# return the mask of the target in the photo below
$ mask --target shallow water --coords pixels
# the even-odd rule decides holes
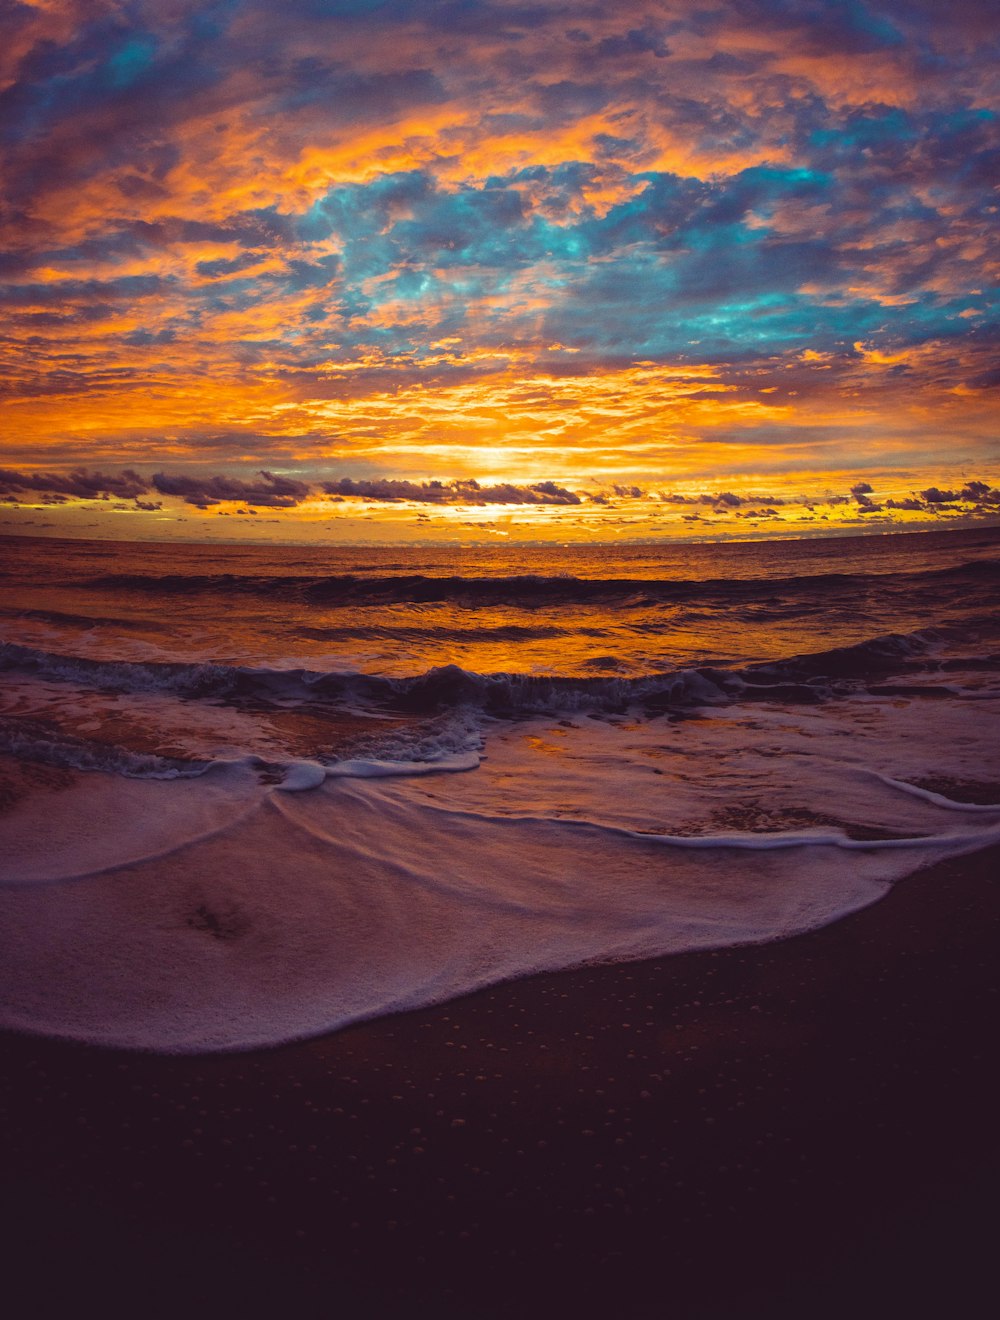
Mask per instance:
[[[532,548],[451,549],[145,546],[7,540],[0,571],[0,939],[5,1025],[106,1043],[172,1050],[239,1048],[278,1042],[543,968],[770,939],[823,924],[869,902],[918,866],[1000,840],[1000,806],[988,801],[998,770],[1000,533],[985,531],[736,546]]]

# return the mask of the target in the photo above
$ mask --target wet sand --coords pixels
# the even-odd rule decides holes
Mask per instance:
[[[109,1316],[252,1315],[479,1318],[564,1315],[691,1320],[977,1315],[992,1291],[1000,1150],[996,1053],[1000,848],[931,868],[899,884],[886,900],[820,931],[774,944],[540,976],[293,1046],[241,1056],[174,1058],[113,1052],[13,1035],[0,1036],[3,1294],[14,1317],[60,1316],[84,1304]]]

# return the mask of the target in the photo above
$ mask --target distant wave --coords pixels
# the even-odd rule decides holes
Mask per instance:
[[[61,626],[66,626],[87,630],[95,628],[112,628],[124,631],[169,631],[170,627],[169,623],[158,623],[151,620],[138,621],[118,616],[104,616],[38,608],[0,607],[0,618],[15,619],[29,619]]]
[[[177,574],[107,574],[70,584],[96,590],[131,591],[171,597],[236,594],[320,604],[326,607],[449,602],[477,608],[502,605],[523,607],[592,604],[630,608],[694,601],[722,604],[806,594],[813,599],[868,590],[875,581],[881,591],[891,586],[917,590],[924,586],[968,586],[1000,583],[1000,560],[980,560],[949,568],[910,573],[796,575],[776,578],[660,579],[525,575],[501,577],[401,575],[362,577],[352,574],[327,576],[301,575]]]
[[[480,642],[519,642],[551,639],[561,637],[600,636],[607,630],[590,628],[569,628],[546,624],[530,625],[507,624],[474,626],[436,625],[419,625],[408,623],[402,626],[387,624],[328,626],[305,626],[295,629],[295,636],[320,641],[352,641],[391,640],[395,642],[419,641],[475,643]]]

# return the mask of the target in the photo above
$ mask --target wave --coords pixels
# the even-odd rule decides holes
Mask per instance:
[[[750,699],[815,703],[842,690],[855,690],[890,678],[960,666],[954,655],[943,663],[933,655],[946,632],[930,629],[906,635],[890,634],[853,645],[733,669],[707,665],[628,676],[573,676],[527,673],[476,673],[449,663],[406,678],[352,671],[334,672],[295,668],[246,667],[209,663],[111,661],[61,654],[13,643],[0,643],[0,669],[76,684],[89,689],[122,693],[163,692],[184,698],[299,705],[360,706],[419,716],[467,708],[498,716],[565,711],[621,711],[638,704],[653,713]],[[910,683],[908,690],[919,696],[927,686]],[[983,663],[970,658],[970,668]]]
[[[0,607],[0,618],[15,619],[24,619],[87,630],[95,628],[113,628],[117,630],[152,631],[170,631],[170,625],[149,620],[132,620],[125,617],[75,613],[51,609],[16,607]]]
[[[301,668],[281,669],[205,663],[108,661],[55,653],[14,643],[0,643],[0,671],[15,671],[98,690],[121,692],[161,692],[194,699],[239,700],[366,705],[417,715],[470,706],[495,714],[563,709],[620,708],[645,695],[657,695],[688,704],[722,699],[724,687],[739,679],[709,667],[636,677],[574,677],[512,673],[478,674],[452,664],[435,667],[414,676],[397,678],[355,671],[329,672]]]
[[[549,640],[560,637],[603,636],[607,630],[592,628],[568,628],[545,624],[533,625],[506,624],[476,627],[406,624],[405,626],[381,625],[328,627],[310,626],[300,627],[295,630],[295,635],[304,639],[335,642],[350,641],[391,641],[397,644],[413,641],[419,642],[492,643]]]
[[[73,770],[100,771],[131,779],[195,779],[212,772],[239,770],[252,774],[260,783],[283,793],[315,789],[327,778],[375,779],[472,770],[480,764],[480,755],[467,729],[457,727],[379,740],[381,755],[321,758],[266,758],[255,754],[207,759],[172,757],[138,751],[116,744],[86,738],[24,717],[0,717],[0,752],[24,760]]]
[[[922,658],[933,644],[943,638],[943,633],[932,628],[909,634],[889,634],[854,645],[834,648],[771,662],[763,662],[747,666],[743,673],[747,683],[800,681],[809,682],[819,679],[861,679],[906,671],[923,666]]]
[[[0,717],[0,752],[26,760],[72,769],[105,771],[129,778],[156,779],[194,778],[203,774],[211,767],[212,762],[181,759],[134,751],[122,746],[84,738],[22,717]]]
[[[861,574],[837,573],[766,578],[668,579],[614,578],[582,578],[567,574],[488,577],[409,574],[360,577],[355,574],[325,576],[305,575],[177,574],[156,575],[129,573],[106,574],[69,585],[97,590],[132,591],[167,597],[183,597],[207,594],[246,595],[319,604],[325,607],[402,604],[455,603],[471,607],[508,606],[525,607],[612,603],[620,608],[639,608],[656,604],[708,601],[725,604],[757,599],[768,603],[774,598],[803,592],[814,598],[866,591],[875,582],[882,591],[893,585],[915,591],[923,585],[962,586],[1000,583],[1000,560],[978,560],[947,568],[908,573]]]

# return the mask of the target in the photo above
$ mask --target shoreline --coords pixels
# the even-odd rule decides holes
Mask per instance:
[[[997,1017],[1000,847],[931,866],[899,882],[885,898],[830,925],[783,941],[550,973],[502,984],[429,1008],[360,1023],[332,1035],[247,1054],[158,1057],[11,1034],[0,1037],[4,1232],[19,1315],[56,1316],[80,1296],[99,1302],[106,1315],[271,1314],[469,1318],[552,1314],[723,1320],[729,1317],[939,1315],[975,1298],[988,1279],[1000,1145],[994,1128],[998,1089],[992,1042]]]

